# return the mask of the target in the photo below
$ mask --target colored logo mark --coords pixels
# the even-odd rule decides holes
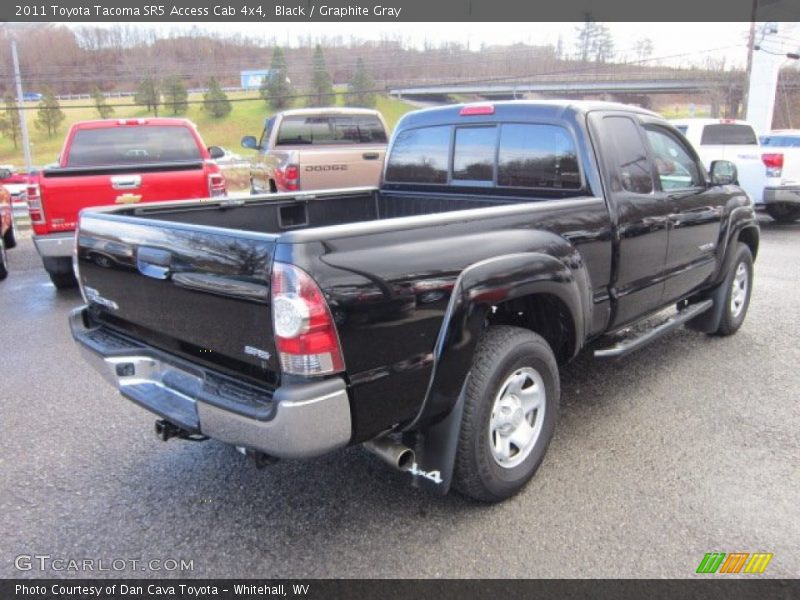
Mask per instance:
[[[773,553],[747,553],[739,552],[733,553],[714,552],[710,553],[706,553],[695,573],[708,574],[737,574],[742,572],[748,574],[752,574],[763,573],[766,569],[773,556]]]

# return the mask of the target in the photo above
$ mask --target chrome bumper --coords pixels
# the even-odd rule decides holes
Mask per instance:
[[[345,383],[340,377],[313,383],[279,387],[274,393],[246,384],[152,348],[102,327],[87,327],[84,316],[85,306],[72,311],[69,318],[72,334],[87,361],[126,397],[148,410],[187,430],[235,445],[262,451],[271,456],[282,458],[304,458],[320,455],[348,444],[352,435],[350,409]]]
[[[33,236],[33,241],[40,256],[45,257],[72,257],[74,245],[75,234],[74,230],[69,232],[39,236]]]
[[[764,189],[763,199],[765,204],[800,204],[800,186],[788,186],[786,187],[780,187],[770,188],[768,187]]]

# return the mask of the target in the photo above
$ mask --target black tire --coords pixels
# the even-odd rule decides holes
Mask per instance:
[[[559,408],[560,388],[557,363],[550,347],[542,337],[526,329],[508,326],[495,326],[488,329],[480,340],[464,392],[464,409],[457,450],[453,480],[453,487],[464,495],[483,502],[499,502],[519,492],[535,473],[542,461],[553,434]],[[497,434],[490,431],[492,413],[501,392],[509,387],[507,382],[524,371],[537,371],[542,384],[530,384],[544,386],[543,412],[539,433],[535,436],[526,456],[516,456],[522,461],[515,465],[501,466],[492,447]],[[538,410],[534,410],[529,417],[521,415],[523,419],[531,419],[536,430]]]
[[[745,320],[752,292],[753,280],[753,261],[752,254],[748,246],[742,242],[738,242],[730,269],[721,285],[725,291],[723,298],[724,305],[719,327],[712,335],[728,336],[736,333]],[[746,283],[741,303],[738,307],[733,303],[734,289],[734,283],[740,270],[740,265],[746,273]]]
[[[4,244],[6,249],[11,249],[17,246],[17,242],[15,232],[15,226],[13,218],[12,219],[11,226],[6,232],[3,237]]]
[[[0,281],[1,281],[7,278],[9,271],[7,253],[5,245],[4,238],[0,236]]]
[[[789,204],[768,204],[765,209],[768,214],[771,218],[779,223],[784,224],[792,223],[800,219],[800,206]]]
[[[59,290],[75,288],[78,284],[74,274],[70,272],[63,273],[48,273],[53,285]]]

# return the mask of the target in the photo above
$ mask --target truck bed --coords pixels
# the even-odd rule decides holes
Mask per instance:
[[[340,294],[367,294],[363,281],[371,267],[361,264],[361,259],[351,255],[344,266],[329,254],[336,248],[348,252],[358,245],[361,257],[379,254],[396,245],[397,259],[387,271],[385,279],[406,278],[409,265],[403,262],[415,253],[417,262],[435,260],[444,245],[456,250],[465,266],[485,257],[487,245],[518,248],[522,230],[513,235],[493,234],[493,230],[529,220],[541,204],[544,228],[559,218],[554,202],[535,202],[530,198],[421,193],[380,192],[372,187],[316,193],[276,194],[245,199],[222,199],[190,203],[174,202],[93,209],[82,214],[78,240],[79,277],[97,320],[169,352],[270,386],[277,383],[279,368],[275,362],[269,288],[272,261],[286,261],[291,245],[328,248],[327,257],[317,266],[341,273]],[[402,310],[409,300],[404,284],[375,283],[368,286],[377,297],[398,296],[380,310]],[[446,292],[441,301],[422,312],[427,319],[440,319],[446,304]],[[452,286],[458,270],[429,277],[438,284]],[[597,198],[587,198],[601,223],[606,219],[605,205]],[[481,221],[478,237],[473,236],[472,221]],[[429,336],[437,330],[420,322]],[[445,225],[455,225],[459,231],[444,232]],[[465,236],[462,241],[449,242],[451,236]],[[259,351],[271,357],[266,362],[259,357]],[[252,355],[242,351],[245,346],[255,349]],[[357,350],[360,342],[348,346]],[[413,229],[420,235],[407,235]]]
[[[530,198],[489,199],[485,197],[421,194],[387,193],[368,188],[323,193],[287,194],[269,195],[247,199],[188,205],[163,204],[154,206],[139,206],[125,210],[118,210],[114,213],[172,222],[215,227],[267,234],[278,234],[289,231],[353,223],[368,222],[403,217],[416,216],[518,203]]]

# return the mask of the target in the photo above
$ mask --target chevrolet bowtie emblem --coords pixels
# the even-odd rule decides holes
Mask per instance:
[[[142,195],[136,194],[127,193],[117,196],[115,202],[118,204],[128,204],[137,203],[142,200]]]

